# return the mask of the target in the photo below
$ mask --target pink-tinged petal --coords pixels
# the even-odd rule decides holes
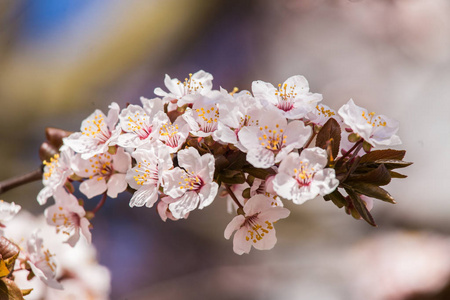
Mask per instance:
[[[310,92],[309,91],[309,84],[305,77],[300,75],[296,75],[288,78],[284,83],[285,84],[289,87],[294,87],[295,85],[295,89],[294,89],[297,94]]]
[[[241,255],[245,253],[249,253],[251,249],[252,241],[247,241],[246,237],[247,235],[247,230],[246,226],[244,226],[235,233],[233,241],[233,250],[236,254]]]
[[[286,128],[285,133],[286,137],[287,135],[286,141],[286,145],[294,145],[294,148],[299,148],[303,147],[306,142],[311,135],[312,134],[312,130],[310,126],[306,127],[303,122],[296,120],[291,122],[290,122]]]
[[[152,207],[154,203],[158,200],[158,192],[157,187],[153,185],[148,185],[150,186],[145,186],[141,188],[135,192],[130,200],[129,206],[131,207],[138,206],[136,207],[141,207],[145,205],[148,207]]]
[[[202,167],[200,161],[201,156],[200,155],[198,151],[193,147],[188,147],[190,148],[184,149],[179,151],[177,156],[179,165],[187,170],[189,171],[187,172],[192,172],[197,173],[202,170]]]
[[[263,211],[258,215],[258,219],[260,219],[263,221],[276,222],[277,220],[286,218],[290,215],[290,211],[286,208],[282,207],[271,207]]]
[[[82,218],[80,221],[80,227],[81,233],[86,239],[88,243],[91,243],[92,239],[92,237],[91,233],[89,229],[90,223],[86,218]]]
[[[163,221],[165,222],[167,220],[168,216],[168,208],[169,204],[163,201],[160,201],[157,206],[157,209],[158,213]]]
[[[265,210],[269,208],[271,208],[271,200],[267,196],[260,194],[258,194],[249,199],[246,203],[244,207],[244,211],[246,216],[251,216]]]
[[[131,167],[131,158],[129,154],[125,152],[123,148],[118,148],[116,154],[113,158],[113,164],[114,170],[120,173],[126,173]]]
[[[46,204],[47,200],[53,195],[53,189],[52,189],[48,187],[44,187],[38,194],[37,199],[39,204],[42,205]]]
[[[252,149],[248,152],[246,157],[247,161],[257,168],[267,168],[272,167],[275,163],[275,157],[273,152],[264,148],[260,149]]]
[[[294,189],[298,184],[296,180],[292,178],[293,177],[285,173],[278,173],[275,177],[273,181],[273,186],[278,195],[286,199],[292,200],[293,197],[292,193]]]
[[[275,245],[277,241],[275,229],[274,228],[265,233],[264,234],[261,239],[256,241],[257,242],[252,245],[256,248],[254,249],[263,250],[268,250],[272,249]]]
[[[218,184],[214,182],[211,183],[204,186],[201,190],[199,194],[200,198],[199,209],[203,209],[204,207],[208,206],[212,203],[216,196],[218,191]]]
[[[258,81],[254,81],[252,84],[252,91],[255,98],[268,102],[274,105],[278,103],[277,97],[276,96],[277,90],[272,84],[259,80]]]
[[[176,198],[180,197],[184,194],[186,190],[183,188],[181,188],[179,183],[182,176],[183,176],[187,173],[185,171],[178,167],[164,172],[163,173],[162,178],[164,190],[164,193],[169,196],[173,198]]]
[[[198,205],[199,199],[197,193],[192,191],[188,191],[190,192],[185,193],[177,202],[169,204],[169,208],[173,215],[176,219],[186,218],[186,217],[189,212],[194,210]]]
[[[106,119],[106,123],[110,130],[114,129],[115,125],[117,122],[119,118],[119,116],[120,108],[118,104],[114,102],[112,102],[109,106],[110,111],[109,109],[108,115]]]
[[[78,241],[80,237],[80,233],[79,230],[75,230],[71,236],[70,236],[66,242],[72,247],[74,247]]]
[[[127,186],[127,183],[125,179],[126,174],[117,173],[113,175],[112,175],[108,181],[107,185],[108,189],[107,191],[107,195],[112,198],[116,198],[118,194],[126,190]]]
[[[244,127],[240,130],[238,134],[239,140],[244,147],[250,151],[251,149],[256,148],[260,146],[260,141],[258,140],[258,136],[259,130],[257,127],[253,126],[251,127]]]
[[[242,215],[235,216],[232,220],[227,226],[224,232],[224,237],[227,239],[229,239],[233,233],[234,231],[239,230],[244,223],[245,219],[246,218]]]
[[[99,176],[96,176],[91,179],[86,180],[81,183],[79,188],[81,192],[89,198],[89,199],[95,196],[99,195],[103,193],[107,190],[107,186],[106,182],[104,178],[102,179],[101,180]]]

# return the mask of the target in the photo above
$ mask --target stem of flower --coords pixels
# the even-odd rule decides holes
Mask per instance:
[[[42,166],[39,169],[23,175],[9,179],[0,182],[0,194],[1,194],[9,190],[34,181],[41,180],[42,180],[43,170]]]
[[[356,142],[349,151],[348,151],[341,157],[338,159],[340,160],[344,159],[346,157],[354,150],[360,145],[362,145],[362,142],[365,140],[362,138]],[[360,146],[357,152],[356,150],[356,154],[361,148]]]
[[[103,195],[101,199],[97,205],[92,211],[93,214],[96,214],[101,207],[103,206],[106,201],[107,195],[106,191],[104,194],[103,192]]]
[[[239,208],[243,209],[243,207],[233,192],[228,184],[224,184],[225,187],[228,193],[234,201],[238,206]]]

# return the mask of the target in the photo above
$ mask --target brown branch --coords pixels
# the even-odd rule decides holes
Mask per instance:
[[[9,190],[20,186],[34,181],[42,180],[43,172],[43,170],[41,166],[39,169],[23,175],[9,179],[0,182],[0,194],[1,194]]]

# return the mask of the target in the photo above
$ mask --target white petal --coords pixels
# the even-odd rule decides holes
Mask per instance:
[[[105,179],[98,180],[99,176],[96,176],[91,179],[86,180],[81,183],[79,188],[81,192],[89,198],[89,199],[93,197],[101,194],[107,190],[107,185]]]
[[[116,198],[118,194],[126,190],[127,186],[127,183],[125,179],[125,174],[116,173],[109,178],[107,185],[108,189],[107,191],[107,195],[112,198]]]
[[[224,235],[225,239],[229,239],[233,233],[233,232],[237,230],[244,224],[245,218],[243,215],[237,215],[239,216],[235,216],[227,226],[224,232]]]

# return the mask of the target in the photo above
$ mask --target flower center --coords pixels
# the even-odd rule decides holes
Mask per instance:
[[[104,143],[105,142],[110,138],[111,134],[111,133],[108,129],[106,123],[104,122],[104,118],[102,114],[100,114],[95,116],[93,120],[87,120],[88,125],[82,130],[82,134],[99,140]]]
[[[274,151],[279,151],[283,147],[286,142],[286,140],[287,136],[283,134],[285,130],[281,129],[278,130],[279,126],[280,125],[276,124],[276,129],[268,129],[268,126],[262,127],[259,128],[261,132],[261,134],[259,137],[260,145],[265,147],[266,149]]]
[[[146,138],[150,135],[152,131],[152,127],[148,124],[147,119],[147,115],[144,113],[143,117],[142,115],[141,117],[139,113],[136,113],[133,118],[130,115],[128,118],[128,130],[129,132],[133,132],[138,135],[141,140]]]
[[[311,183],[313,176],[314,178],[314,173],[310,171],[314,171],[314,168],[308,169],[308,164],[307,162],[303,163],[301,160],[300,165],[301,163],[300,169],[295,168],[294,171],[295,175],[294,177],[300,186],[300,187],[307,186]]]
[[[294,106],[294,101],[297,94],[295,91],[296,85],[290,86],[289,86],[285,83],[284,85],[278,84],[278,89],[275,93],[278,99],[278,102],[277,107],[283,111],[287,111],[291,110]]]
[[[185,80],[184,82],[178,81],[177,84],[180,85],[180,84],[183,85],[184,93],[184,95],[191,94],[195,93],[203,89],[204,89],[202,82],[196,80],[192,78],[192,73],[190,73],[189,76],[189,78],[185,78]]]
[[[170,122],[169,122],[165,124],[160,128],[160,134],[161,138],[167,146],[174,148],[178,147],[178,142],[180,137],[177,134],[179,133],[179,129],[178,125],[174,125]]]
[[[53,173],[58,166],[58,161],[59,157],[60,157],[58,153],[51,157],[49,162],[45,161],[43,161],[43,163],[46,167],[47,165],[47,171],[42,175],[44,175],[44,179],[47,180],[51,177]]]
[[[219,115],[219,112],[217,108],[213,107],[210,107],[212,108],[206,110],[202,107],[198,109],[196,109],[196,114],[197,112],[198,120],[197,118],[201,130],[206,133],[215,131],[217,128],[217,123]]]
[[[380,126],[384,127],[386,126],[386,122],[379,116],[375,116],[375,112],[371,112],[367,114],[366,113],[364,110],[362,113],[362,117],[366,120],[368,124],[372,125],[372,127],[380,127]]]
[[[321,105],[317,105],[316,108],[318,117],[322,115],[326,117],[331,117],[335,115],[335,111],[334,113],[331,109],[325,109],[325,107]]]
[[[57,208],[61,211],[59,213],[55,212],[52,217],[52,222],[56,225],[56,229],[57,233],[61,232],[64,234],[69,235],[75,230],[80,227],[80,220],[81,220],[79,215],[73,212],[68,212],[63,210],[63,207],[59,207]]]
[[[144,159],[143,161],[138,163],[137,167],[135,168],[135,172],[138,173],[136,176],[132,176],[138,185],[143,185],[148,182],[153,183],[156,185],[158,181],[158,165],[156,164],[152,164],[148,162]]]
[[[186,170],[187,172],[183,175],[181,176],[179,184],[179,188],[188,191],[198,191],[203,187],[204,183],[202,179],[196,175],[190,173]]]
[[[113,167],[111,163],[111,157],[110,155],[100,154],[101,155],[96,155],[88,161],[92,163],[90,166],[92,169],[92,173],[99,175],[101,175],[96,179],[99,181],[105,179],[106,181],[113,175],[114,171]],[[85,168],[85,172],[89,172],[89,170]],[[92,175],[88,178],[92,179],[94,175]]]
[[[271,222],[267,221],[262,225],[261,226],[258,222],[258,217],[259,213],[258,213],[248,217],[247,216],[243,225],[244,226],[246,226],[248,230],[247,231],[246,240],[248,241],[252,240],[254,244],[258,242],[258,241],[262,240],[265,235],[265,234],[269,233],[269,230],[273,230],[273,225]]]

